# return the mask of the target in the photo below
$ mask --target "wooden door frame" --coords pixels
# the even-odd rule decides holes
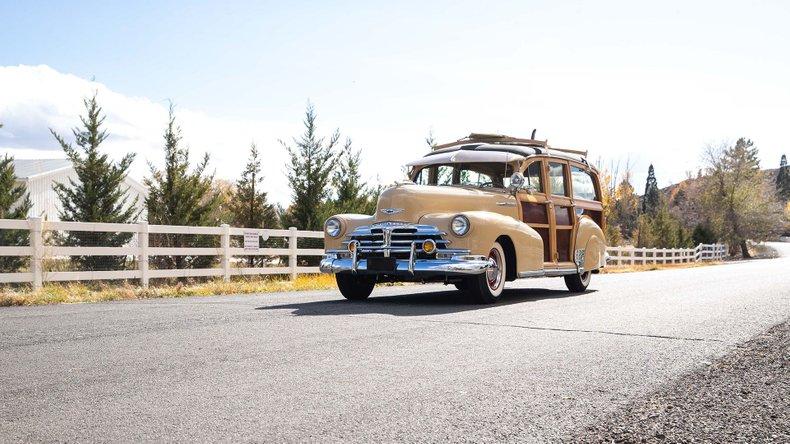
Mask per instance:
[[[545,167],[545,187],[550,205],[550,222],[551,226],[550,235],[552,239],[551,264],[555,267],[559,267],[564,264],[574,262],[575,240],[577,229],[578,216],[576,213],[576,208],[575,201],[573,197],[572,180],[570,167],[570,163],[567,159],[553,158],[546,158],[544,163]],[[558,164],[563,166],[563,175],[566,195],[556,195],[552,193],[549,178],[550,164]],[[559,261],[558,236],[558,230],[569,231],[568,252],[568,261]],[[570,220],[570,225],[557,225],[556,210],[557,207],[569,208]]]
[[[536,162],[541,164],[540,180],[543,193],[520,191],[516,195],[519,206],[519,217],[521,221],[536,230],[544,229],[548,231],[548,236],[549,260],[553,257],[552,252],[555,248],[553,242],[555,242],[552,232],[553,216],[550,210],[550,202],[549,195],[547,191],[546,174],[546,157],[540,155],[539,157],[531,158],[524,162],[519,170],[523,175],[529,166]],[[524,204],[536,204],[545,206],[546,223],[533,223],[526,221],[524,213]],[[551,262],[543,261],[544,267]],[[544,259],[547,256],[544,250]]]

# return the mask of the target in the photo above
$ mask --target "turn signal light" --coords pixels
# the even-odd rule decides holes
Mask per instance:
[[[354,253],[357,249],[359,242],[355,240],[354,240],[350,242],[349,241],[348,248],[347,246],[349,252]]]
[[[422,249],[424,253],[429,254],[433,254],[436,250],[436,242],[431,239],[427,239],[429,240],[424,241],[422,245]]]

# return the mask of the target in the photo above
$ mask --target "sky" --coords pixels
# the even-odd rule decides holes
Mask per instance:
[[[426,153],[425,137],[431,130],[439,143],[454,140],[473,132],[489,132],[528,137],[534,127],[551,145],[588,150],[590,159],[633,169],[636,190],[642,189],[648,165],[653,162],[661,187],[677,181],[701,168],[703,147],[750,137],[759,148],[763,167],[776,168],[782,153],[790,153],[786,134],[790,113],[790,2],[742,1],[589,2],[585,1],[419,2],[266,2],[258,1],[22,2],[0,0],[0,147],[0,152],[26,158],[63,157],[49,129],[68,135],[82,112],[81,98],[96,91],[107,117],[107,151],[117,158],[130,151],[138,153],[131,175],[139,179],[162,162],[162,139],[168,103],[176,104],[176,115],[194,159],[208,152],[217,177],[235,181],[245,164],[252,140],[264,154],[265,187],[274,201],[287,205],[290,195],[285,178],[286,153],[279,141],[289,142],[301,132],[301,121],[308,101],[316,107],[320,132],[328,137],[336,128],[362,152],[364,178],[388,183],[402,176],[401,165]]]

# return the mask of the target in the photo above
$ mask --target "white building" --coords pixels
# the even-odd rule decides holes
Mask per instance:
[[[58,198],[53,189],[53,183],[69,184],[69,179],[76,179],[76,173],[69,159],[14,159],[15,174],[18,182],[25,183],[32,205],[28,217],[39,216],[46,220],[55,221],[59,220],[61,206]],[[137,205],[138,209],[144,209],[144,200],[147,195],[147,188],[142,184],[127,176],[124,183],[129,195],[129,201],[133,201],[136,196],[138,198]]]

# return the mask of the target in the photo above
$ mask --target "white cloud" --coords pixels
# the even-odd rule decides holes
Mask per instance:
[[[20,158],[63,157],[62,150],[49,132],[49,127],[72,141],[71,128],[80,125],[79,117],[84,111],[82,99],[97,91],[99,102],[106,116],[105,127],[110,134],[104,148],[116,159],[129,152],[138,153],[130,175],[139,180],[148,173],[147,161],[162,166],[162,136],[167,120],[168,102],[164,99],[157,102],[143,97],[130,97],[114,91],[102,84],[59,72],[45,65],[31,66],[0,67],[0,121],[5,125],[0,131],[0,150]],[[176,106],[176,117],[183,130],[184,141],[191,149],[192,158],[197,161],[206,151],[211,157],[210,164],[219,178],[235,180],[245,164],[250,142],[254,139],[264,155],[265,185],[273,200],[286,205],[290,196],[284,174],[286,155],[276,139],[286,138],[300,131],[298,118],[288,122],[257,121],[238,119],[223,119]]]

